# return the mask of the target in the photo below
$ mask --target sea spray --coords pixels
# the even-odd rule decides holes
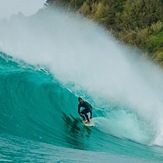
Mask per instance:
[[[65,86],[71,83],[78,86],[78,90],[70,88],[74,93],[84,89],[95,102],[95,105],[99,106],[97,101],[94,99],[101,99],[105,102],[106,106],[111,102],[119,106],[125,106],[152,126],[154,132],[156,130],[155,140],[156,138],[157,145],[163,145],[161,141],[157,141],[157,137],[162,131],[163,125],[162,127],[163,104],[162,100],[163,94],[163,89],[162,85],[163,81],[163,73],[158,67],[149,61],[143,59],[137,55],[130,53],[113,38],[100,26],[80,16],[76,16],[72,13],[68,13],[55,8],[52,10],[44,9],[40,11],[35,15],[28,17],[22,16],[12,17],[11,19],[0,22],[0,49],[15,58],[24,60],[26,62],[35,65],[39,65],[47,67],[52,74]],[[154,134],[153,133],[149,133],[149,137]],[[125,126],[129,124],[121,124]]]

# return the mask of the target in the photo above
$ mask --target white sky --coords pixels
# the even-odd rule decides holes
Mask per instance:
[[[16,14],[20,12],[21,12],[25,15],[27,15],[25,16],[31,15],[35,13],[41,8],[42,8],[44,4],[47,1],[45,0],[0,0],[0,19],[3,18],[9,18],[11,15]]]

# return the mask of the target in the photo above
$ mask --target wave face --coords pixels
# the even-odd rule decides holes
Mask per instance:
[[[48,11],[45,9],[35,15],[28,17],[14,17],[9,20],[4,20],[0,22],[1,27],[0,32],[0,47],[2,52],[0,54],[0,97],[1,101],[0,106],[0,128],[1,160],[11,160],[13,157],[25,159],[24,155],[33,159],[37,156],[27,155],[31,148],[36,150],[41,159],[45,151],[39,151],[43,146],[48,149],[47,155],[54,155],[49,149],[57,150],[60,154],[61,160],[67,155],[67,161],[76,162],[70,158],[74,152],[81,153],[92,156],[99,156],[101,151],[101,159],[105,158],[104,162],[109,161],[108,155],[116,155],[119,157],[113,162],[118,162],[123,159],[123,155],[128,156],[130,161],[135,158],[137,162],[141,162],[143,158],[145,162],[154,161],[162,161],[162,141],[162,97],[162,89],[161,84],[163,81],[162,70],[153,64],[141,58],[137,55],[123,47],[112,38],[106,34],[105,30],[89,21],[57,9],[53,11]],[[77,96],[82,96],[94,106],[93,114],[95,127],[88,128],[83,125],[77,111]],[[11,151],[11,147],[17,149],[20,144],[24,153],[16,152]],[[48,157],[43,158],[37,162],[44,162]],[[26,142],[27,152],[23,145]],[[77,160],[82,162],[86,162],[86,160]],[[79,155],[75,155],[77,159]]]

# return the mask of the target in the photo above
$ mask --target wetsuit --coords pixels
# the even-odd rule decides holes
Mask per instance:
[[[81,105],[81,103],[79,103],[78,107],[78,111],[79,115],[80,113],[84,114],[87,120],[89,121],[89,119],[87,113],[91,112],[90,113],[90,116],[92,116],[92,107],[88,102],[84,101]],[[80,108],[82,107],[85,108],[82,112],[80,112]],[[84,116],[83,119],[84,120],[85,120]]]

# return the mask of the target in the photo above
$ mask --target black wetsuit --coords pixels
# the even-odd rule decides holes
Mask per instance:
[[[92,107],[88,102],[84,101],[81,105],[81,103],[79,103],[78,107],[78,111],[79,115],[80,113],[84,114],[87,120],[89,121],[89,119],[87,113],[91,112],[90,113],[90,116],[92,116]],[[80,112],[80,108],[82,107],[85,108],[82,112]],[[83,116],[83,118],[84,118],[84,117]]]

